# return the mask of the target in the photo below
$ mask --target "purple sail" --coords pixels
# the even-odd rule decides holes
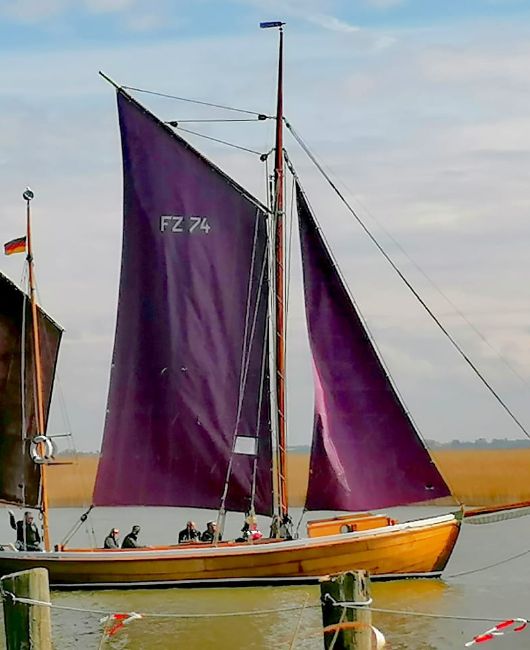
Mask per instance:
[[[29,298],[5,276],[0,273],[0,457],[2,461],[0,472],[0,501],[15,504],[36,507],[40,502],[40,468],[30,457],[30,441],[38,432],[35,404],[35,384],[32,315]],[[59,348],[62,332],[61,328],[39,308],[38,315],[45,422],[46,427]],[[24,377],[24,391],[20,388]]]
[[[144,505],[219,508],[231,458],[232,459],[226,508],[242,512],[250,507],[254,467],[256,478],[255,508],[258,513],[269,514],[272,508],[272,463],[267,328],[268,312],[267,231],[265,211],[251,196],[127,94],[119,90],[118,97],[124,172],[124,209],[122,261],[117,322],[104,439],[94,493],[94,505]]]
[[[398,397],[373,346],[322,237],[301,189],[297,186],[297,195],[307,322],[314,367],[315,399],[314,429],[306,506],[308,510],[366,510],[424,501],[450,495],[450,491],[431,459]]]

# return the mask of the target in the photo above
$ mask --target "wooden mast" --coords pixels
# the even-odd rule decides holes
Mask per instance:
[[[31,232],[31,214],[30,203],[34,196],[33,192],[27,187],[23,194],[26,204],[27,246],[27,253],[29,288],[32,316],[33,346],[36,389],[35,393],[37,422],[37,436],[45,436],[45,426],[42,373],[40,341],[38,322],[38,314],[33,263]],[[40,465],[41,481],[41,509],[43,521],[44,541],[44,547],[46,551],[50,550],[48,515],[48,508],[46,463]],[[38,446],[41,457],[45,456],[44,444],[40,442]]]
[[[287,480],[286,435],[285,363],[285,263],[284,230],[284,167],[283,144],[283,23],[276,24],[279,28],[279,44],[277,96],[274,184],[275,247],[276,289],[275,311],[276,315],[276,379],[278,447],[278,466],[277,470],[278,484],[279,515],[282,517],[288,513]]]

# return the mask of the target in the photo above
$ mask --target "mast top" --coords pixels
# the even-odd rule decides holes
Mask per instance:
[[[266,21],[264,22],[260,22],[260,28],[264,29],[268,28],[272,28],[279,27],[281,30],[286,23],[281,21]]]

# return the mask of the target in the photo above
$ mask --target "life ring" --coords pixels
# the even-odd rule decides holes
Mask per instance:
[[[29,450],[30,456],[34,463],[39,464],[45,464],[52,460],[55,452],[54,446],[52,440],[46,436],[42,435],[36,435],[31,441]],[[43,447],[44,453],[40,453]]]

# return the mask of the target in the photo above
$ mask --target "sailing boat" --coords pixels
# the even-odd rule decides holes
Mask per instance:
[[[268,209],[189,144],[173,128],[146,109],[124,87],[116,86],[124,169],[124,231],[118,313],[103,444],[93,497],[93,506],[178,506],[218,509],[221,528],[226,511],[275,515],[280,522],[289,522],[286,463],[283,209],[283,24],[270,23],[280,29],[280,47],[273,207]],[[135,586],[159,584],[248,583],[315,580],[322,575],[362,567],[375,577],[440,576],[459,535],[461,516],[453,513],[399,524],[385,515],[373,515],[368,510],[428,501],[449,496],[451,492],[427,452],[390,379],[342,279],[297,177],[296,185],[307,323],[314,368],[315,394],[314,431],[306,509],[345,511],[354,513],[310,522],[306,538],[286,539],[279,535],[259,541],[199,543],[128,550],[73,549],[58,545],[53,552],[0,552],[0,572],[46,566],[54,586]]]

